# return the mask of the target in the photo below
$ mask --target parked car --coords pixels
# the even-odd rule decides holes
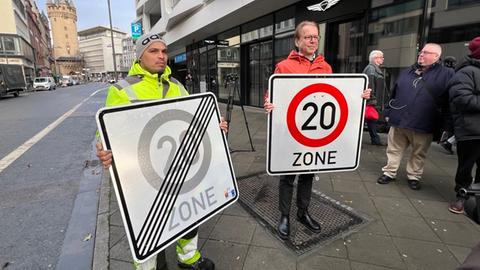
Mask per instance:
[[[33,83],[33,88],[35,91],[38,90],[55,90],[56,88],[56,84],[53,77],[36,77]]]
[[[63,76],[61,80],[61,85],[64,86],[72,86],[73,84],[73,80],[71,76]]]

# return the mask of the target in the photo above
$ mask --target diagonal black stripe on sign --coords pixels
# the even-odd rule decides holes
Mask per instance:
[[[146,239],[147,233],[145,233],[149,231],[156,227],[157,223],[154,224],[153,221],[159,219],[152,219],[152,217],[158,217],[159,206],[162,202],[164,198],[159,195],[167,193],[166,192],[173,183],[172,183],[165,178],[153,203],[151,208],[141,229],[138,238],[138,246],[143,246]],[[195,113],[185,135],[184,136],[180,145],[191,144],[191,139],[190,141],[191,136],[186,136],[191,134],[196,130],[196,126],[201,115],[203,115],[206,107],[205,104],[207,100],[206,98],[202,98],[198,107]],[[176,153],[170,165],[166,175],[171,175],[171,173],[175,171],[178,161],[181,157],[180,154],[181,152],[180,149]]]
[[[145,253],[154,248],[160,237],[164,229],[170,214],[193,161],[214,111],[213,98],[207,97],[202,99],[176,154],[169,168],[161,187],[147,216],[146,221],[142,227],[138,239],[140,240],[138,246],[142,246],[140,253]]]
[[[196,154],[198,153],[198,149],[201,143],[209,123],[209,121],[214,113],[215,106],[210,106],[208,111],[205,116],[205,120],[202,120],[202,126],[200,130],[201,134],[195,138],[195,142],[191,144],[191,149],[189,149],[189,155],[187,161],[184,165],[179,173],[179,179],[185,179],[189,171],[194,159]],[[170,198],[169,205],[168,203],[167,211],[164,216],[165,217],[165,221],[155,237],[157,239],[154,246],[155,247],[157,246],[161,235],[166,226],[168,220],[174,207],[177,197],[180,192],[183,185],[184,181],[176,181],[177,185],[173,192],[174,196]]]
[[[169,186],[169,188],[165,193],[173,196],[165,196],[163,201],[158,204],[162,206],[160,214],[158,214],[154,223],[155,224],[154,228],[158,228],[160,230],[154,230],[152,234],[149,235],[147,243],[147,250],[151,250],[155,248],[160,237],[166,224],[175,202],[183,184],[194,157],[202,140],[203,136],[205,132],[214,109],[212,101],[209,106],[207,103],[207,113],[203,113],[201,117],[197,119],[196,123],[192,125],[196,132],[191,133],[188,142],[184,144],[185,148],[177,150],[180,154],[185,155],[185,159],[182,159],[175,168],[176,169],[172,174],[171,182],[175,184]]]

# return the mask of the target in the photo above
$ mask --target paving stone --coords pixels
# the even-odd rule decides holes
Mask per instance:
[[[296,269],[296,257],[291,253],[286,253],[279,249],[275,249],[262,247],[257,247],[251,246],[248,252],[243,269],[244,270],[287,270]]]
[[[301,270],[333,270],[331,269],[340,270],[350,270],[349,261],[345,259],[335,258],[325,256],[321,256],[317,255],[318,256],[311,256],[303,260],[298,262],[296,269]]]
[[[451,245],[447,245],[447,246],[451,253],[452,253],[459,263],[463,263],[468,255],[471,251],[472,249],[470,248],[458,246]]]
[[[449,212],[448,207],[448,203],[435,201],[423,200],[411,200],[411,203],[426,220],[436,219],[450,221],[461,222],[465,222],[465,223],[469,222],[467,217],[460,215],[456,215]]]
[[[263,247],[274,248],[279,249],[286,248],[286,247],[282,245],[280,241],[271,232],[261,225],[257,223],[255,230],[251,244],[251,245]]]
[[[366,190],[364,186],[362,181],[360,181],[360,179],[353,180],[335,179],[333,181],[332,179],[333,189],[335,192],[354,193],[360,193],[365,194]]]
[[[386,236],[362,233],[358,233],[347,238],[347,248],[349,256],[349,259],[361,262],[394,268],[398,268],[403,269],[405,266],[395,245],[390,237]]]
[[[394,215],[397,216],[401,216],[420,217],[420,216],[416,209],[412,205],[408,199],[400,198],[375,197],[377,198],[373,198],[374,203],[378,210],[381,216],[390,216]]]
[[[222,215],[219,221],[214,228],[211,234],[210,238],[213,239],[227,241],[244,244],[248,244],[251,242],[254,231],[255,230],[256,222],[253,218],[230,216]]]
[[[204,223],[201,224],[198,228],[198,234],[200,238],[208,238],[210,235],[213,229],[218,221],[220,217],[220,215],[216,215]]]
[[[345,260],[348,256],[345,240],[343,239],[338,239],[327,245],[323,247],[318,249],[319,250],[315,252],[319,254],[330,257],[345,258]]]
[[[358,262],[354,262],[352,261],[350,265],[351,265],[351,270],[397,270],[397,269],[380,266],[369,264],[362,263]],[[405,269],[407,268],[402,268]]]
[[[389,235],[389,233],[385,225],[381,219],[382,218],[378,217],[373,220],[363,228],[359,231],[362,233],[376,234],[383,235]]]
[[[110,259],[124,260],[133,261],[131,250],[130,252],[128,241],[126,237],[124,237],[117,243],[110,248]]]
[[[406,197],[413,200],[423,200],[440,201],[445,201],[445,199],[437,190],[434,186],[428,185],[423,185],[421,189],[421,192],[414,192],[407,186],[409,185],[400,185],[399,187],[401,191],[405,194]]]
[[[404,216],[401,218],[389,215],[391,216],[384,216],[383,220],[391,236],[403,238],[422,240],[436,242],[440,242],[439,238],[425,221],[423,218],[419,218]]]
[[[433,220],[428,224],[440,238],[444,243],[449,244],[466,247],[471,247],[475,246],[478,242],[480,238],[480,232],[477,226],[472,226],[472,224],[447,221],[439,220]]]
[[[365,186],[368,192],[371,196],[378,197],[391,197],[404,198],[406,197],[400,190],[398,186],[394,183],[386,184],[382,185],[375,182],[376,183],[365,182]]]
[[[109,231],[110,229],[110,233],[109,246],[110,248],[119,242],[122,238],[126,237],[126,233],[124,227],[116,226],[110,226]]]
[[[224,215],[238,216],[247,217],[251,217],[251,215],[240,205],[238,201],[237,202],[225,209],[222,213]]]
[[[327,195],[331,197],[343,204],[349,206],[358,211],[366,214],[371,217],[375,216],[379,216],[379,213],[376,208],[371,197],[365,192],[364,194],[350,193],[332,193]]]
[[[202,250],[202,254],[206,257],[212,260],[215,264],[215,269],[222,269],[241,270],[245,261],[248,249],[248,245],[236,244],[237,243],[218,241],[212,240],[208,240],[205,244]]]
[[[109,265],[109,269],[122,270],[132,270],[134,267],[132,262],[128,262],[114,259],[111,259]]]
[[[123,222],[120,211],[118,209],[114,211],[111,211],[109,222],[110,222],[110,225],[121,226],[123,227]]]
[[[361,180],[361,178],[357,171],[349,171],[347,172],[339,172],[331,173],[329,174],[331,179],[334,180],[344,180],[357,181]]]
[[[324,177],[321,175],[315,175],[313,183],[312,188],[323,193],[331,193],[333,192],[333,188],[332,181],[330,178]]]
[[[457,261],[444,244],[408,239],[393,238],[393,240],[402,255],[402,258],[407,265],[409,269],[424,269],[447,270],[455,269],[454,268],[459,265]]]

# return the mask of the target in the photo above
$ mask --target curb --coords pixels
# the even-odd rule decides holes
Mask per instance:
[[[102,181],[101,181],[97,219],[96,229],[95,236],[94,252],[93,256],[92,269],[97,270],[104,270],[109,269],[109,226],[110,204],[109,205],[110,197],[110,177],[108,171],[102,169]]]

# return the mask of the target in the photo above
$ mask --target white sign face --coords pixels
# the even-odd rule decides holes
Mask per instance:
[[[368,84],[368,78],[362,74],[308,74],[304,75],[294,74],[275,74],[270,77],[269,84],[269,92],[270,102],[274,104],[274,108],[268,118],[267,172],[271,175],[297,174],[354,170],[358,167],[360,154],[364,114],[364,102],[361,94]]]
[[[179,238],[224,209],[238,199],[238,190],[226,140],[219,126],[220,118],[215,96],[210,93],[173,99],[169,99],[101,109],[97,114],[97,122],[106,149],[111,149],[114,157],[110,172],[132,252],[135,259],[142,262],[166,248]]]

